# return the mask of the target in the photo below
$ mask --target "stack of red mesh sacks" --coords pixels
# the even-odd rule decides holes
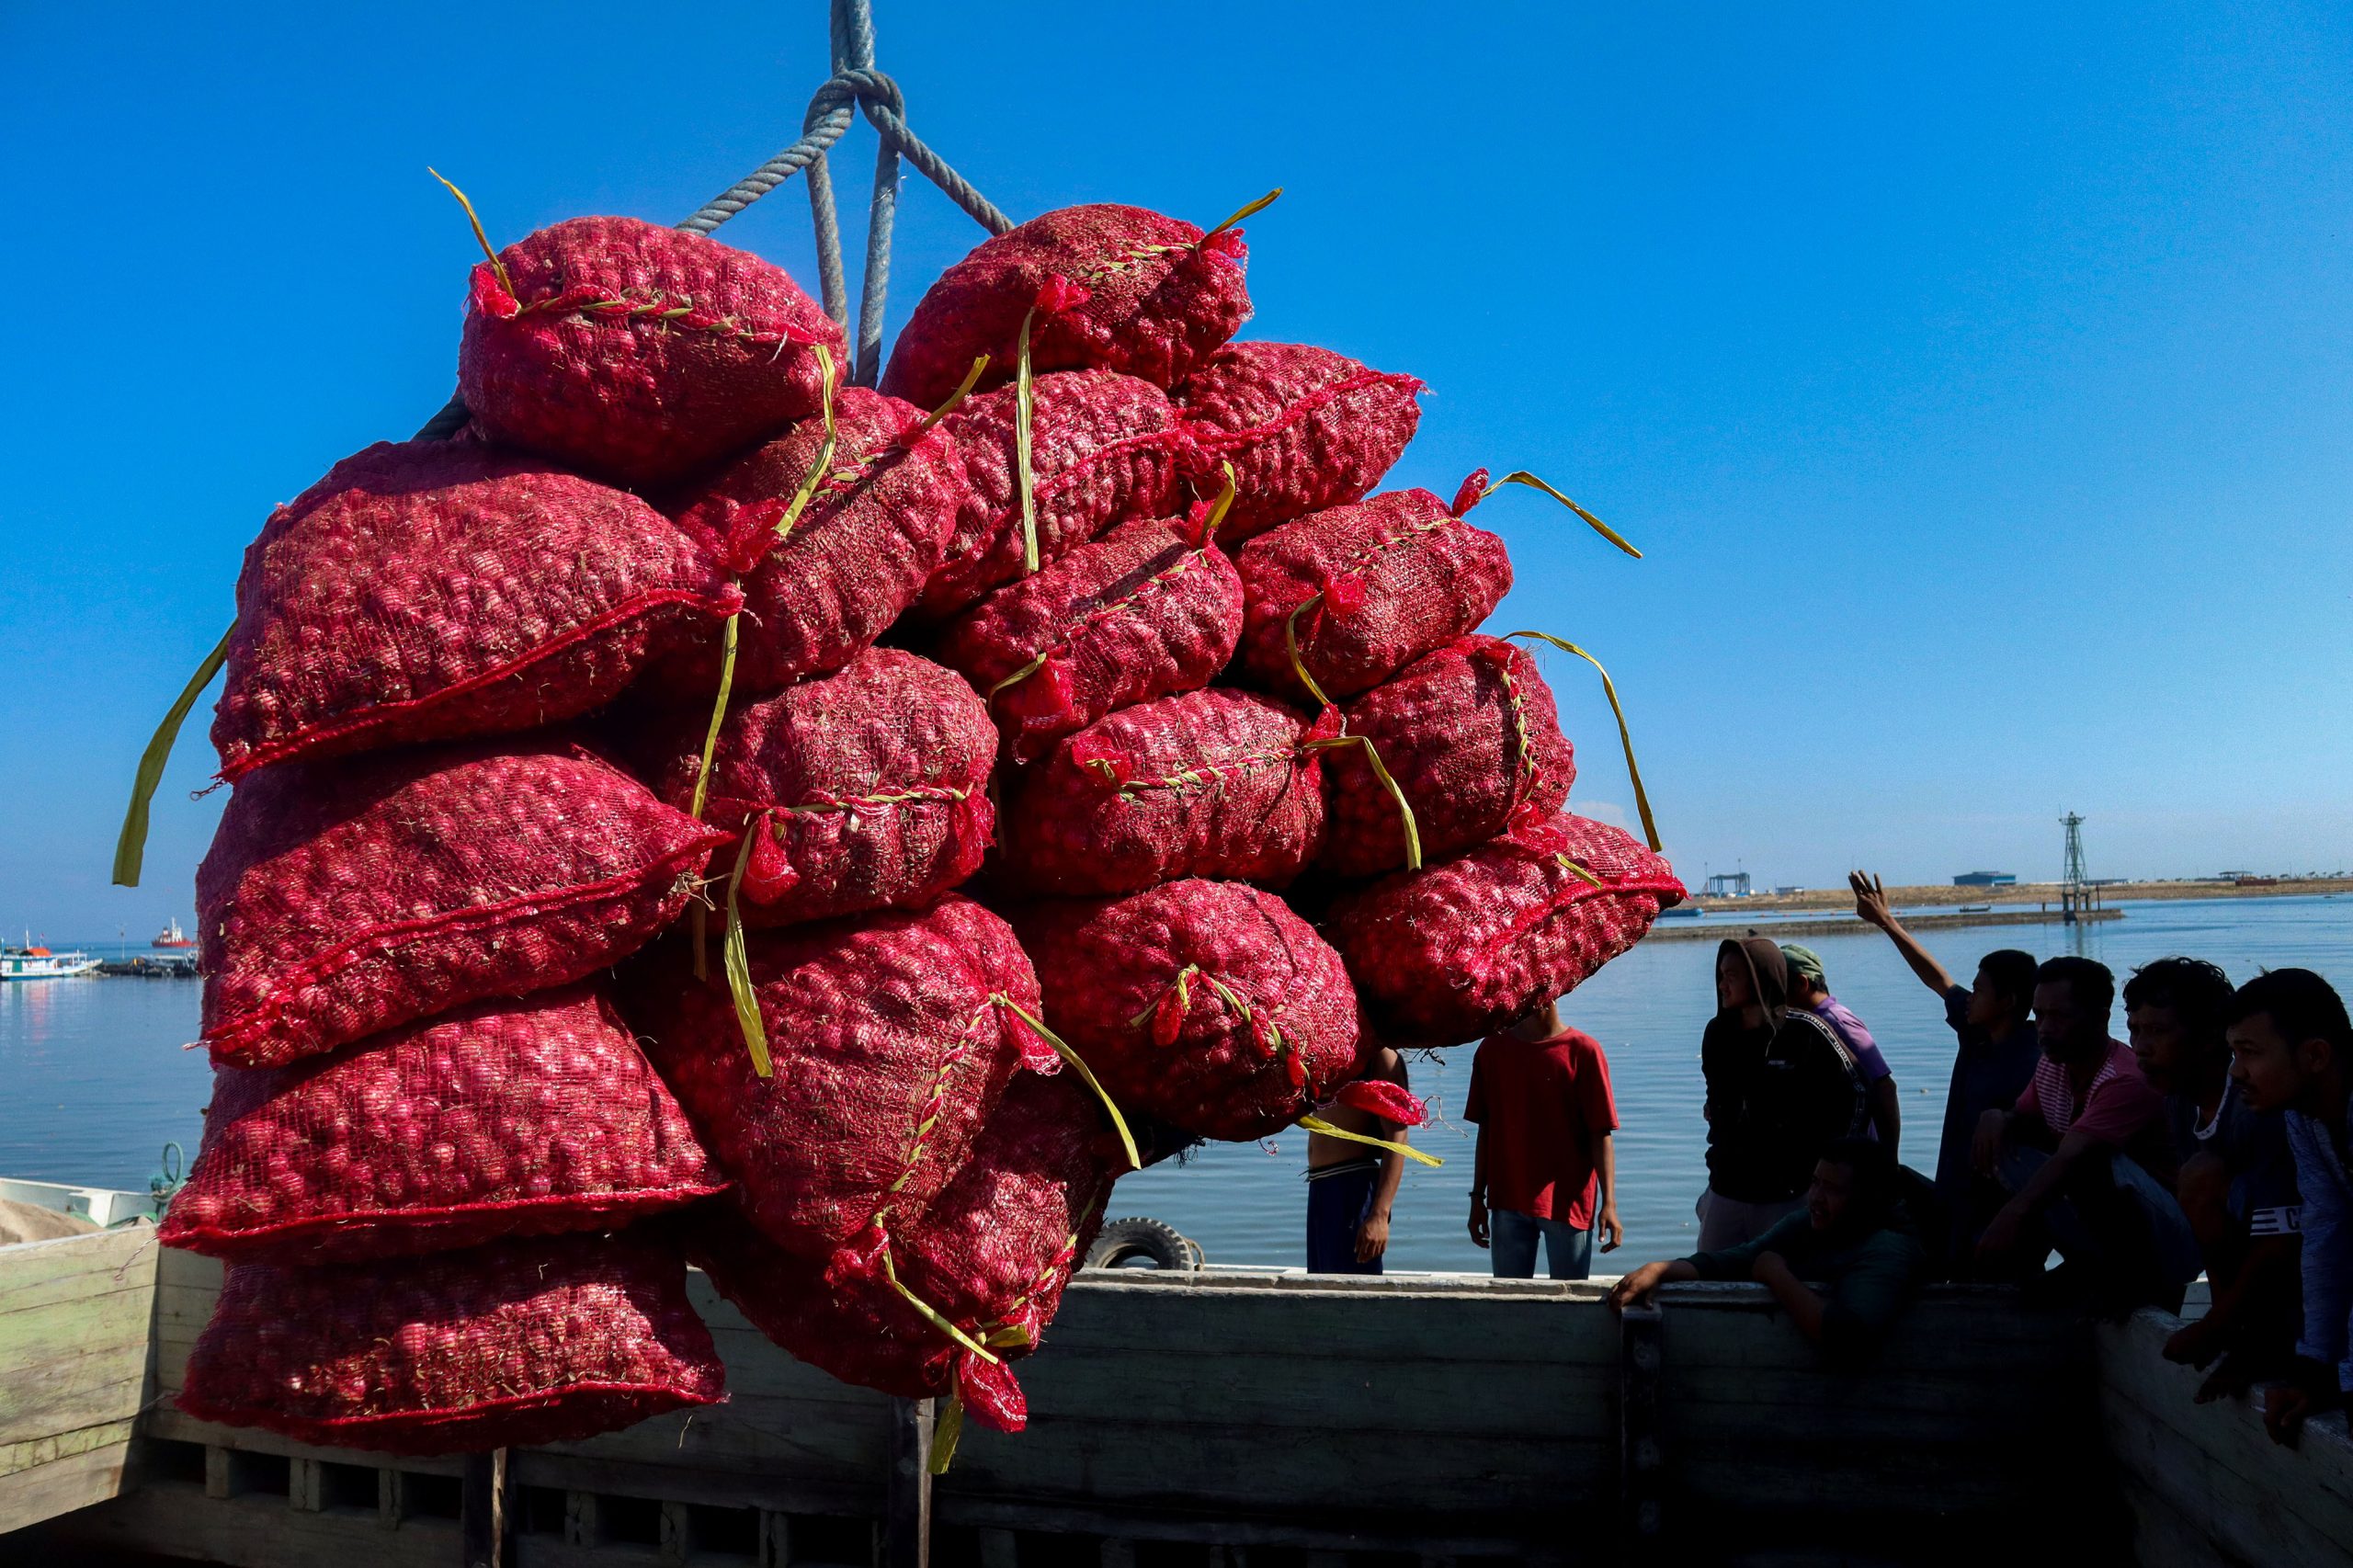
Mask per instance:
[[[1305,1118],[1356,1077],[1377,1028],[1408,1043],[1461,1040],[1606,962],[1681,892],[1662,860],[1620,833],[1563,813],[1572,767],[1547,689],[1524,650],[1472,634],[1510,583],[1501,543],[1423,490],[1372,494],[1414,433],[1419,382],[1308,346],[1231,341],[1248,312],[1241,231],[1097,205],[1052,212],[980,245],[919,303],[878,391],[844,384],[841,332],[776,267],[710,240],[615,218],[559,223],[475,267],[459,371],[472,423],[454,440],[370,448],[274,517],[248,556],[214,739],[236,792],[201,877],[209,1040],[223,1071],[202,1154],[168,1239],[231,1259],[230,1289],[189,1375],[188,1408],[329,1441],[447,1449],[576,1435],[721,1394],[709,1341],[678,1291],[681,1244],[759,1327],[800,1358],[893,1394],[950,1394],[998,1427],[1024,1419],[1011,1363],[1035,1347],[1134,1147],[1120,1113],[1187,1137],[1256,1138]]]
[[[1126,1111],[1193,1138],[1252,1139],[1310,1118],[1360,1073],[1376,1039],[1436,1047],[1468,1040],[1570,988],[1633,942],[1682,891],[1654,846],[1564,812],[1574,764],[1547,684],[1527,647],[1476,632],[1512,583],[1504,542],[1465,517],[1491,487],[1476,474],[1449,504],[1421,489],[1374,493],[1415,431],[1419,382],[1311,346],[1229,341],[1245,312],[1236,230],[1211,232],[1124,207],[1055,212],[979,247],[930,290],[904,332],[883,385],[919,399],[941,395],[977,354],[1016,358],[1017,384],[976,397],[956,421],[962,438],[995,454],[976,472],[975,507],[921,603],[930,650],[984,698],[999,733],[1000,850],[982,895],[1008,914],[1035,962],[1048,1017]],[[1027,515],[1012,427],[1025,388],[1033,412]]]

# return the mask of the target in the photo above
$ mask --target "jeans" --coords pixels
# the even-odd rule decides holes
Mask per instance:
[[[2196,1236],[2173,1194],[2135,1161],[2119,1153],[2078,1173],[2040,1215],[2042,1238],[2065,1259],[2140,1291],[2144,1299],[2177,1309],[2182,1287],[2198,1275],[2203,1262]],[[2040,1150],[2015,1146],[2005,1150],[1995,1174],[2000,1186],[2013,1193],[2022,1189],[2051,1157]]]
[[[1539,1238],[1542,1239],[1547,1258],[1549,1277],[1554,1279],[1584,1279],[1589,1278],[1594,1232],[1562,1220],[1543,1219],[1510,1210],[1494,1210],[1489,1216],[1493,1277],[1500,1278],[1532,1278]]]

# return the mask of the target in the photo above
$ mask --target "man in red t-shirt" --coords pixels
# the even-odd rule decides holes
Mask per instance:
[[[1549,1002],[1500,1033],[1483,1040],[1474,1057],[1464,1115],[1479,1126],[1468,1231],[1476,1244],[1490,1248],[1495,1277],[1532,1278],[1540,1235],[1552,1279],[1589,1278],[1595,1229],[1608,1233],[1602,1251],[1614,1250],[1623,1239],[1614,1203],[1615,1169],[1612,1134],[1618,1124],[1604,1052],[1593,1038],[1563,1025],[1555,1004]]]

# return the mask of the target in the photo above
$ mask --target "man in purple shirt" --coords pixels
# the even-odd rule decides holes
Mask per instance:
[[[1900,1132],[1900,1109],[1897,1087],[1890,1067],[1864,1023],[1828,992],[1825,974],[1819,956],[1808,947],[1783,943],[1781,949],[1789,968],[1789,1005],[1810,1011],[1830,1026],[1855,1058],[1865,1084],[1869,1115],[1869,1134],[1887,1147],[1892,1157],[1897,1153]]]

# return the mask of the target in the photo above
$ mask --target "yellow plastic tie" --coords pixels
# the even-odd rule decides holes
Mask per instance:
[[[1539,477],[1525,471],[1515,471],[1489,486],[1482,494],[1491,494],[1504,483],[1519,483],[1538,490],[1550,496],[1573,512],[1604,538],[1631,557],[1641,560],[1642,552],[1608,525],[1586,508]]]
[[[1662,843],[1639,769],[1623,710],[1608,672],[1592,654],[1577,645],[1546,632],[1521,630],[1506,634],[1511,638],[1535,638],[1585,660],[1599,673],[1618,726],[1639,812],[1650,849],[1654,853],[1662,851]]]
[[[911,448],[934,427],[951,414],[970,394],[985,370],[990,359],[989,355],[983,354],[976,358],[963,380],[946,401],[929,414],[917,425],[900,437],[899,446]]]
[[[149,829],[152,801],[184,721],[199,696],[224,664],[235,627],[233,620],[211,652],[206,656],[154,732],[140,761],[118,844],[112,873],[113,883],[131,888],[139,885],[143,867],[143,849]]]
[[[821,371],[821,413],[824,435],[810,469],[773,531],[779,541],[789,538],[831,468],[837,445],[838,433],[834,402],[838,370],[828,345],[818,343],[812,346],[819,360]]]
[[[1141,1169],[1140,1155],[1124,1116],[1078,1053],[1043,1022],[1009,997],[999,994],[992,999],[1012,1012],[1042,1038],[1096,1094],[1110,1116],[1132,1169]]]
[[[747,824],[727,886],[723,961],[735,1011],[757,1077],[766,1080],[772,1076],[772,1065],[765,1028],[748,967],[748,954],[738,906],[738,892],[752,846],[754,833],[765,829],[765,816]]]
[[[701,820],[706,801],[708,785],[714,760],[715,747],[728,708],[738,648],[740,612],[729,616],[723,625],[721,669],[716,697],[699,758],[699,763],[689,815],[698,821]]]
[[[1386,767],[1370,739],[1360,734],[1344,734],[1309,743],[1308,749],[1322,749],[1347,745],[1359,746],[1372,772],[1398,807],[1406,846],[1406,869],[1419,871],[1423,864],[1416,818],[1409,801]]]
[[[471,201],[460,188],[428,166],[428,174],[446,187],[461,205],[472,229],[472,233],[505,291],[511,297],[514,292],[510,276],[504,264],[489,243],[484,230]]]
[[[991,686],[984,695],[984,702],[993,704],[999,692],[1031,676],[1043,667],[1053,655],[1054,649],[1051,648],[1034,658],[1016,671]]]
[[[963,1404],[960,1397],[950,1395],[938,1409],[927,1466],[928,1473],[937,1476],[946,1473],[953,1460],[964,1423]]]
[[[1035,574],[1040,565],[1034,496],[1033,448],[1034,381],[1030,351],[1031,328],[1037,308],[1033,305],[1024,315],[1018,336],[1016,386],[1016,462],[1023,540],[1023,574]]]
[[[961,1347],[993,1364],[1001,1364],[1001,1358],[985,1346],[958,1326],[904,1284],[897,1276],[892,1255],[886,1243],[881,1257],[882,1269],[887,1282],[892,1290],[908,1301],[926,1321],[949,1337]]]
[[[1555,853],[1554,859],[1561,867],[1597,889],[1606,889],[1608,884],[1588,869],[1563,854]]]
[[[1235,226],[1268,207],[1283,194],[1283,187],[1279,187],[1238,210],[1203,235],[1204,240]]]
[[[1310,1114],[1300,1118],[1296,1125],[1320,1134],[1371,1146],[1400,1154],[1432,1167],[1443,1166],[1444,1160],[1428,1154],[1410,1145],[1342,1129],[1315,1115]]]
[[[1221,458],[1220,464],[1224,482],[1221,492],[1206,521],[1204,535],[1206,541],[1213,541],[1237,495],[1238,477],[1233,461]]]
[[[1335,706],[1331,699],[1305,668],[1297,640],[1297,621],[1302,614],[1324,601],[1325,594],[1321,589],[1293,608],[1286,621],[1286,645],[1295,676],[1320,707]]]

